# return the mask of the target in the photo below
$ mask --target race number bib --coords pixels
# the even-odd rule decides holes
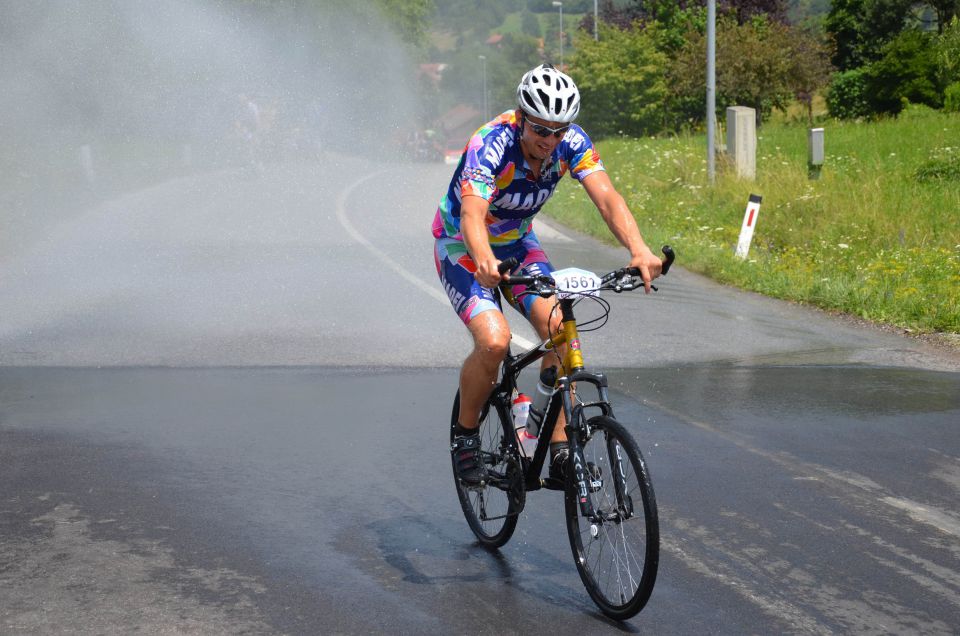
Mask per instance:
[[[563,298],[575,295],[587,295],[598,296],[601,283],[600,278],[595,274],[591,272],[577,268],[568,268],[552,272],[552,276],[556,282],[559,298]]]

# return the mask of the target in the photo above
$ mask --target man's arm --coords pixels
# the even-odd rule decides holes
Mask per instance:
[[[590,174],[581,182],[588,195],[596,206],[605,222],[620,243],[630,251],[631,257],[630,266],[639,268],[647,294],[651,291],[650,282],[661,274],[662,260],[648,248],[642,237],[635,220],[622,196],[615,189],[606,171],[598,171]]]
[[[494,288],[498,285],[502,278],[497,269],[499,262],[494,255],[489,242],[489,234],[485,221],[489,206],[488,201],[479,196],[467,195],[462,198],[461,209],[461,233],[468,251],[477,266],[476,279],[483,287]]]

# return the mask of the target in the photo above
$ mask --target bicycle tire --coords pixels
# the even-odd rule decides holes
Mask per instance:
[[[636,442],[621,424],[611,417],[600,415],[586,421],[585,432],[580,433],[584,459],[591,478],[588,493],[598,517],[604,518],[597,524],[582,516],[574,471],[569,466],[565,495],[565,509],[568,533],[575,562],[582,581],[592,599],[604,614],[616,620],[626,620],[640,612],[648,601],[655,583],[659,558],[659,531],[656,501],[646,464]],[[615,477],[618,468],[622,470],[627,496],[619,499]]]
[[[455,462],[451,456],[454,473],[454,482],[462,509],[469,526],[480,543],[487,548],[498,548],[507,543],[514,533],[518,520],[518,516],[525,503],[525,492],[522,467],[519,458],[509,452],[505,435],[513,435],[512,422],[502,422],[498,410],[488,401],[482,409],[480,420],[481,454],[492,478],[482,487],[465,487],[456,476]],[[452,444],[459,413],[460,396],[458,391],[454,401],[451,420],[450,439]]]

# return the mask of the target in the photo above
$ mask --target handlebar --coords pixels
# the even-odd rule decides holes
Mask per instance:
[[[601,277],[601,289],[608,289],[618,293],[635,289],[643,286],[642,282],[637,283],[627,279],[642,276],[638,267],[626,267],[607,273]],[[556,292],[554,279],[549,276],[515,276],[511,275],[508,281],[503,281],[500,285],[525,285],[531,288],[530,292],[544,297],[551,296]],[[675,251],[668,245],[664,245],[661,250],[665,257],[662,261],[661,275],[667,274],[675,259]],[[520,261],[512,257],[501,262],[497,271],[502,275],[517,267]],[[651,285],[652,290],[657,291],[657,287]]]
[[[529,285],[539,282],[553,286],[555,282],[551,276],[520,276],[510,275],[509,280],[501,282],[501,285],[505,284],[516,285]],[[510,270],[514,269],[519,265],[519,261],[514,257],[510,257],[499,264],[498,271],[501,275],[508,274]]]

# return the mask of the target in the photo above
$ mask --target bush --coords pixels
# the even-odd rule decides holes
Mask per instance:
[[[884,46],[882,58],[869,65],[865,71],[866,85],[865,97],[871,111],[878,113],[898,114],[907,102],[924,104],[936,109],[942,107],[942,94],[939,89],[937,56],[933,38],[930,34],[914,30],[903,32],[895,39]]]
[[[834,74],[826,98],[827,106],[831,116],[841,119],[853,119],[869,115],[870,111],[866,96],[866,79],[863,69],[855,69]]]
[[[927,120],[937,118],[941,114],[938,110],[924,104],[915,104],[908,101],[904,101],[902,110],[897,117],[908,120]]]
[[[603,137],[621,134],[642,136],[662,129],[663,104],[668,94],[664,70],[667,65],[667,56],[656,49],[656,28],[623,30],[601,24],[599,42],[580,31],[576,37],[576,52],[571,65],[571,74],[582,94],[580,121],[592,136]]]
[[[944,106],[944,110],[950,112],[960,112],[960,82],[955,82],[947,87],[945,91]]]

